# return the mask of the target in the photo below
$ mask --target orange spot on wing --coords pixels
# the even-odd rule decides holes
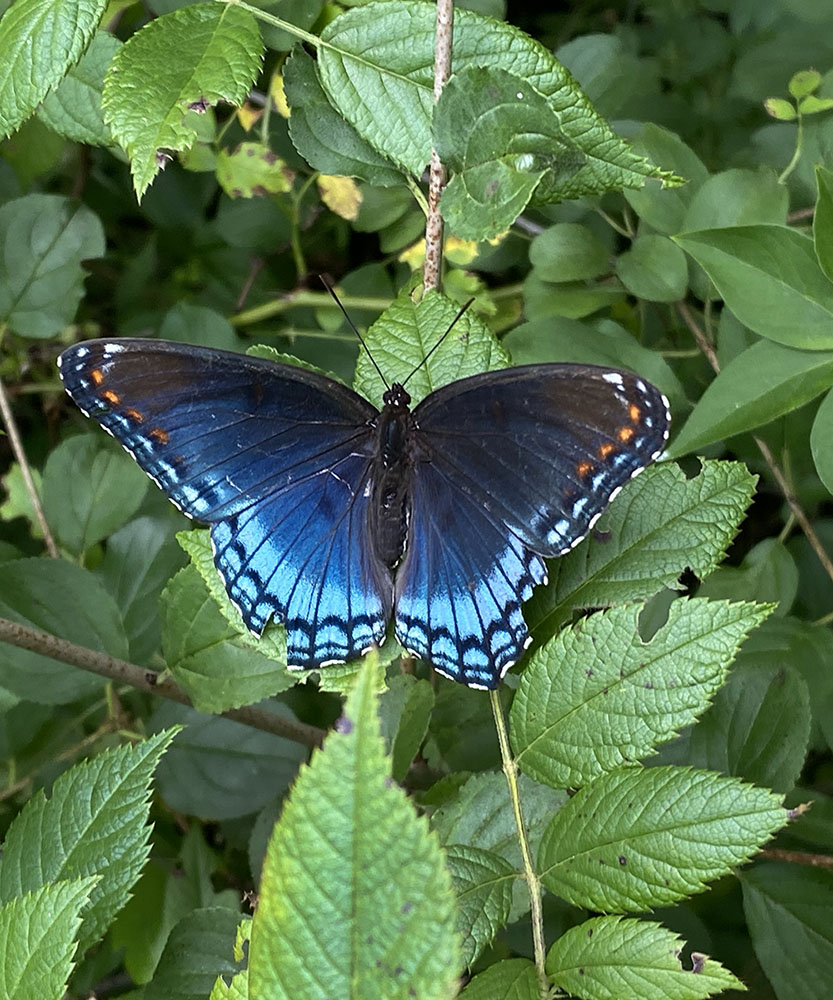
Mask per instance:
[[[642,411],[637,405],[632,403],[629,407],[629,414],[631,422],[636,423],[640,421],[642,415]]]
[[[92,369],[90,373],[91,380],[97,385],[100,385],[104,380],[104,376],[103,372],[99,369]]]
[[[113,405],[118,405],[120,402],[120,398],[117,393],[111,390],[102,390],[101,397],[108,402]]]
[[[634,434],[634,429],[631,427],[622,427],[618,432],[618,439],[624,443],[626,443],[630,441]]]
[[[137,423],[141,423],[145,420],[143,414],[139,411],[133,408],[129,408],[125,410],[125,415],[130,419]]]
[[[170,434],[161,428],[155,427],[149,433],[149,437],[153,439],[159,443],[164,445],[168,444]]]
[[[602,444],[599,448],[599,455],[603,460],[607,459],[610,454],[615,451],[615,447],[612,443],[607,442]]]
[[[591,463],[587,461],[582,461],[577,465],[576,470],[577,473],[580,478],[584,478],[592,471],[593,467]]]

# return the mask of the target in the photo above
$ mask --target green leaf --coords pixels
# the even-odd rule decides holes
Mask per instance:
[[[23,517],[27,520],[29,532],[33,538],[43,539],[43,534],[38,521],[31,495],[22,474],[20,465],[15,462],[10,465],[8,472],[1,478],[6,497],[4,501],[0,506],[0,517],[5,521],[11,521],[18,517]],[[30,472],[37,496],[42,497],[42,478],[39,470],[30,468]]]
[[[525,618],[539,642],[553,634],[559,624],[571,616],[574,607],[603,607],[627,601],[648,599],[663,587],[676,587],[679,575],[687,568],[701,579],[713,571],[723,557],[752,498],[756,480],[741,464],[705,461],[699,474],[688,480],[676,465],[668,463],[650,468],[628,484],[600,522],[599,529],[606,535],[593,535],[572,552],[549,563],[549,586],[539,588],[525,607]]]
[[[401,172],[364,140],[354,127],[333,108],[320,84],[313,59],[300,47],[295,47],[284,65],[284,90],[292,112],[289,121],[289,132],[294,146],[313,168],[324,174],[358,177],[376,186],[385,187],[401,184],[403,179]]]
[[[767,225],[747,225],[734,228],[708,229],[675,237],[675,241],[703,267],[728,307],[742,323],[758,334],[790,347],[814,350],[833,349],[833,286],[818,266],[811,239],[785,226]]]
[[[390,678],[387,689],[380,701],[380,715],[381,729],[386,746],[392,757],[392,774],[395,781],[403,782],[409,769],[425,738],[435,699],[434,691],[429,682],[404,673]]]
[[[164,316],[158,332],[159,338],[226,350],[244,352],[250,343],[238,336],[230,322],[220,313],[213,309],[183,300],[172,306]],[[255,354],[256,348],[252,347],[246,353]]]
[[[820,98],[813,95],[808,95],[799,102],[798,110],[800,114],[805,116],[824,112],[833,109],[833,98]]]
[[[799,580],[798,568],[793,558],[784,545],[776,537],[769,537],[754,546],[745,556],[739,567],[722,566],[700,585],[698,596],[714,599],[743,599],[761,602],[772,602],[776,605],[775,614],[783,616],[788,614],[796,598]]]
[[[0,274],[0,321],[20,336],[39,339],[55,336],[73,319],[83,294],[84,273],[81,261],[102,256],[105,249],[104,232],[97,216],[88,208],[59,195],[31,194],[0,206],[0,259],[4,260],[4,269]]]
[[[574,281],[595,278],[610,270],[610,252],[588,227],[577,223],[561,223],[545,230],[534,238],[530,246],[530,262],[541,280],[553,282]]]
[[[108,751],[75,766],[56,779],[49,800],[39,791],[12,822],[4,842],[0,875],[0,901],[6,902],[51,883],[80,875],[100,877],[90,892],[78,938],[82,952],[101,939],[118,911],[126,902],[148,856],[150,827],[148,823],[151,778],[159,760],[176,733],[170,729],[136,745]]]
[[[812,70],[801,70],[795,73],[791,78],[788,85],[789,92],[794,98],[799,99],[808,95],[817,90],[822,80],[821,74],[818,71]]]
[[[683,968],[680,958],[684,944],[678,935],[656,923],[603,915],[568,929],[554,944],[547,955],[547,973],[560,989],[575,996],[591,997],[595,1000],[621,1000],[625,997],[638,997],[642,1000],[700,1000],[727,989],[746,989],[741,982],[718,963],[701,954],[691,954],[692,969]]]
[[[240,197],[247,198],[272,194],[286,193],[291,190],[294,174],[286,165],[268,146],[258,142],[243,142],[233,150],[221,149],[217,155],[217,178],[220,185],[229,197],[236,198]]]
[[[185,557],[172,534],[172,518],[143,516],[132,521],[109,537],[105,554],[96,572],[119,607],[130,646],[130,660],[144,664],[160,648],[161,630],[159,614],[159,599],[163,586],[184,563]]]
[[[736,665],[736,669],[749,667],[765,675],[773,667],[798,670],[812,695],[809,706],[817,725],[827,714],[827,699],[833,696],[833,673],[828,665],[833,661],[833,633],[826,629],[794,618],[773,618],[769,619],[752,634],[742,649]],[[796,740],[782,746],[783,754],[777,747],[777,740],[773,740],[772,752],[759,765],[767,774],[777,773],[780,777],[773,777],[772,782],[760,777],[758,770],[750,770],[754,746],[745,755],[744,771],[736,773],[760,784],[775,785],[789,767],[797,761],[804,735],[803,696],[799,686],[790,678],[784,677],[774,685],[782,683],[787,693],[789,702],[796,710]],[[729,760],[740,759],[731,743]],[[753,697],[762,689],[756,685],[749,689]],[[779,731],[785,725],[783,721],[777,724],[773,722],[773,729]],[[768,700],[770,696],[766,692],[758,701]],[[740,729],[740,740],[746,739]]]
[[[80,913],[85,906],[96,883],[96,878],[79,878],[44,886],[22,897],[13,899],[0,908],[0,939],[3,943],[4,960],[0,965],[0,995],[5,1000],[60,1000],[65,994],[77,947],[76,934],[81,921]]]
[[[417,0],[404,0],[395,4],[370,3],[341,14],[324,29],[318,58],[319,76],[330,101],[373,147],[418,176],[430,158],[435,24],[435,9]],[[662,176],[668,183],[675,180],[634,153],[595,112],[568,72],[553,57],[547,48],[512,26],[462,9],[455,11],[453,44],[455,73],[469,66],[502,69],[525,80],[526,84],[545,97],[558,118],[565,135],[587,157],[586,164],[574,174],[559,196],[568,197],[630,186],[640,186],[648,176]]]
[[[806,682],[789,662],[779,662],[770,656],[763,663],[761,655],[744,657],[743,650],[730,675],[728,684],[717,693],[713,704],[683,742],[686,763],[738,777],[786,794],[794,787],[804,765],[811,729],[810,699]]]
[[[248,631],[239,612],[231,603],[220,575],[215,567],[209,530],[196,529],[177,533],[176,537],[179,544],[188,555],[203,581],[207,590],[225,619],[233,628],[234,634],[242,641],[279,664],[285,664],[286,658],[285,631],[283,626],[270,624],[261,637],[257,637]],[[196,609],[199,592],[195,590],[191,599]],[[185,646],[180,646],[180,655]],[[220,626],[212,625],[216,630]]]
[[[433,121],[434,144],[442,161],[456,171],[441,200],[442,213],[453,233],[464,239],[490,239],[507,229],[523,210],[544,178],[548,186],[559,198],[561,189],[586,161],[586,157],[564,133],[557,115],[546,99],[524,79],[497,67],[465,66],[451,77],[437,104]]]
[[[658,232],[668,235],[676,234],[683,228],[683,220],[696,190],[709,176],[708,170],[695,152],[674,133],[649,122],[633,137],[632,146],[635,152],[650,161],[660,163],[688,180],[684,186],[666,186],[658,179],[648,179],[642,189],[626,189],[623,193],[626,200],[640,218]]]
[[[779,183],[776,173],[770,168],[751,170],[734,168],[707,177],[693,194],[679,230],[688,235],[689,231],[744,227],[759,225],[785,226],[789,207],[789,196],[786,186]]]
[[[462,966],[470,967],[483,949],[491,942],[499,930],[506,925],[509,919],[514,884],[518,874],[503,858],[491,852],[473,846],[453,845],[446,851],[446,861],[457,897],[458,913],[457,929],[461,936],[463,947]]]
[[[81,554],[97,542],[105,538],[128,522],[142,504],[150,482],[148,478],[132,459],[99,434],[85,434],[66,439],[50,453],[43,474],[43,507],[47,520],[61,545],[73,554]]]
[[[248,969],[244,970],[234,975],[229,985],[220,976],[216,981],[208,1000],[248,1000],[249,996],[248,973]]]
[[[778,863],[764,863],[740,874],[745,913],[757,957],[780,1000],[827,1000],[830,992],[829,970],[833,965],[833,926],[828,918],[833,906],[833,874],[828,870]]]
[[[601,319],[592,325],[565,318],[551,319],[540,319],[521,324],[508,333],[501,342],[510,352],[514,364],[524,364],[548,362],[567,362],[627,368],[642,375],[663,391],[672,402],[685,399],[685,393],[679,380],[667,361],[656,351],[651,350],[639,343],[630,331],[609,319]]]
[[[500,772],[473,774],[452,797],[437,808],[431,818],[431,824],[446,849],[463,846],[487,851],[502,858],[516,871],[521,871],[523,863],[517,837],[517,830],[504,775]],[[519,794],[523,807],[525,824],[533,854],[536,849],[546,824],[555,811],[567,801],[566,793],[556,792],[520,773],[519,778]],[[511,919],[516,920],[529,910],[529,894],[525,883],[518,879],[513,886]]]
[[[452,891],[439,846],[402,791],[390,782],[390,763],[384,756],[373,691],[375,666],[367,659],[336,727],[296,781],[271,840],[264,863],[258,908],[253,919],[249,968],[251,1000],[345,996],[418,996],[424,1000],[453,996],[461,963]]]
[[[474,977],[459,995],[459,1000],[515,1000],[539,1000],[541,995],[535,966],[530,960],[521,958],[505,959],[496,963]]]
[[[39,118],[55,132],[73,141],[96,146],[108,146],[113,144],[113,139],[104,121],[101,106],[101,95],[107,70],[122,43],[108,32],[100,31],[94,35],[92,42],[79,63],[71,69],[55,91],[42,104],[38,113]]]
[[[241,963],[233,960],[233,951],[236,932],[241,916],[236,910],[219,906],[194,910],[182,919],[172,930],[152,980],[143,990],[143,1000],[203,1000],[219,975],[231,976],[240,971]]]
[[[813,237],[816,256],[822,270],[829,280],[833,281],[833,171],[829,170],[820,164],[816,164],[815,172],[818,192],[813,219]]]
[[[794,104],[782,98],[774,97],[769,97],[764,102],[764,108],[770,116],[780,121],[793,121],[798,117],[798,113]]]
[[[397,299],[367,331],[365,338],[368,350],[389,380],[402,382],[414,371],[407,388],[414,405],[436,388],[469,375],[505,367],[509,364],[508,355],[485,324],[470,310],[463,314],[454,325],[453,329],[425,363],[427,355],[440,341],[459,312],[459,306],[439,293],[431,291],[415,304],[406,288]],[[386,387],[365,352],[361,351],[357,363],[353,389],[379,405]]]
[[[556,316],[578,319],[589,315],[603,308],[612,306],[625,299],[626,291],[616,279],[609,283],[592,285],[583,282],[567,283],[551,283],[541,281],[534,270],[527,275],[523,285],[524,297],[524,314],[529,321]]]
[[[10,135],[30,116],[44,99],[60,82],[68,70],[79,60],[92,38],[106,7],[104,0],[18,0],[0,21],[0,50],[3,54],[4,72],[0,84],[0,138]]]
[[[196,110],[223,101],[239,105],[246,96],[260,67],[263,48],[256,22],[251,14],[232,4],[197,3],[153,20],[129,39],[116,56],[104,85],[103,100],[104,117],[118,143],[124,147],[130,157],[136,195],[140,199],[164,163],[165,152],[188,150],[197,136]]]
[[[647,301],[672,302],[684,298],[688,284],[688,265],[683,251],[664,236],[646,234],[637,236],[629,250],[617,257],[615,269],[620,280],[632,294]]]
[[[810,441],[814,464],[819,477],[829,493],[833,493],[833,393],[828,393],[820,405],[814,418]]]
[[[0,616],[44,631],[82,646],[122,658],[127,656],[127,644],[118,610],[112,597],[91,573],[72,563],[48,558],[27,558],[0,563]],[[25,699],[41,704],[65,704],[101,689],[107,682],[104,678],[37,653],[3,644],[3,656],[0,662],[0,684]]]
[[[708,883],[730,872],[734,866],[744,863],[787,821],[788,815],[771,792],[716,774],[676,767],[624,768],[603,775],[577,792],[553,819],[542,838],[537,866],[544,886],[574,905],[610,913],[662,906],[706,889]]]
[[[260,647],[259,640],[246,631],[242,632],[223,616],[195,567],[191,565],[179,570],[163,590],[161,607],[163,651],[167,665],[176,680],[189,695],[195,708],[202,713],[218,713],[256,702],[293,686],[297,679],[285,668],[285,652],[278,662],[270,653],[271,640]]]
[[[509,228],[526,207],[543,176],[543,172],[521,169],[513,163],[497,160],[491,163],[477,164],[453,177],[443,192],[440,205],[443,217],[452,233],[460,239],[481,240],[493,239]],[[522,167],[527,162],[519,157]]]
[[[727,677],[728,669],[746,635],[768,615],[770,608],[751,604],[707,601],[698,599],[672,601],[666,623],[646,642],[639,635],[638,624],[641,605],[622,606],[594,615],[560,631],[551,642],[536,652],[523,674],[512,705],[510,720],[511,743],[519,766],[529,776],[556,789],[580,786],[606,771],[647,757],[659,743],[666,742],[703,713]]]
[[[154,730],[180,724],[186,727],[161,763],[158,772],[157,783],[160,793],[171,808],[182,813],[220,820],[250,815],[284,792],[295,777],[300,763],[307,759],[308,749],[299,743],[222,718],[202,715],[189,708],[171,703],[158,705],[151,720]],[[290,723],[296,721],[290,709],[276,701],[260,705]]]
[[[684,425],[668,448],[668,456],[676,458],[726,438],[755,429],[799,408],[833,385],[833,352],[795,350],[770,341],[758,341],[731,360],[708,386]]]

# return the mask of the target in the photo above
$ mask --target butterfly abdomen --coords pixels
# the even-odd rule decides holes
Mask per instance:
[[[410,398],[403,388],[395,386],[385,394],[385,405],[376,422],[377,444],[371,477],[373,493],[368,512],[370,533],[376,557],[391,570],[398,564],[404,552],[407,538],[409,493],[412,463],[411,447],[413,419],[408,406]]]

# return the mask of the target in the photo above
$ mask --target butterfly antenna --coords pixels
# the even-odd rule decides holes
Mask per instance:
[[[329,282],[323,275],[319,275],[321,281],[341,311],[348,324],[355,334],[377,372],[388,390],[390,385],[379,366],[370,352],[365,340],[352,320]]]
[[[432,355],[440,346],[463,315],[469,308],[475,300],[473,296],[463,305],[449,325],[447,329],[428,352],[423,359],[419,362],[402,383],[403,388],[414,374],[424,365],[426,364]]]

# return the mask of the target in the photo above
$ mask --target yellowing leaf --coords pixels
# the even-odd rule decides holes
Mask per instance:
[[[284,193],[291,189],[294,174],[277,155],[262,143],[243,143],[231,152],[224,150],[219,153],[217,159],[217,178],[226,193],[232,198],[262,196],[269,194]]]
[[[251,131],[252,127],[262,118],[263,112],[263,108],[258,108],[246,101],[236,112],[237,118],[243,129],[247,132]]]
[[[284,88],[283,74],[277,72],[272,75],[270,82],[269,93],[272,101],[277,111],[283,118],[288,119],[291,114]]]
[[[354,220],[357,216],[362,200],[362,192],[352,177],[321,175],[318,179],[319,192],[323,201],[334,213],[347,220]]]
[[[452,235],[446,240],[444,250],[444,255],[447,260],[459,266],[465,266],[469,264],[476,258],[478,251],[478,245],[476,241],[461,239]]]

